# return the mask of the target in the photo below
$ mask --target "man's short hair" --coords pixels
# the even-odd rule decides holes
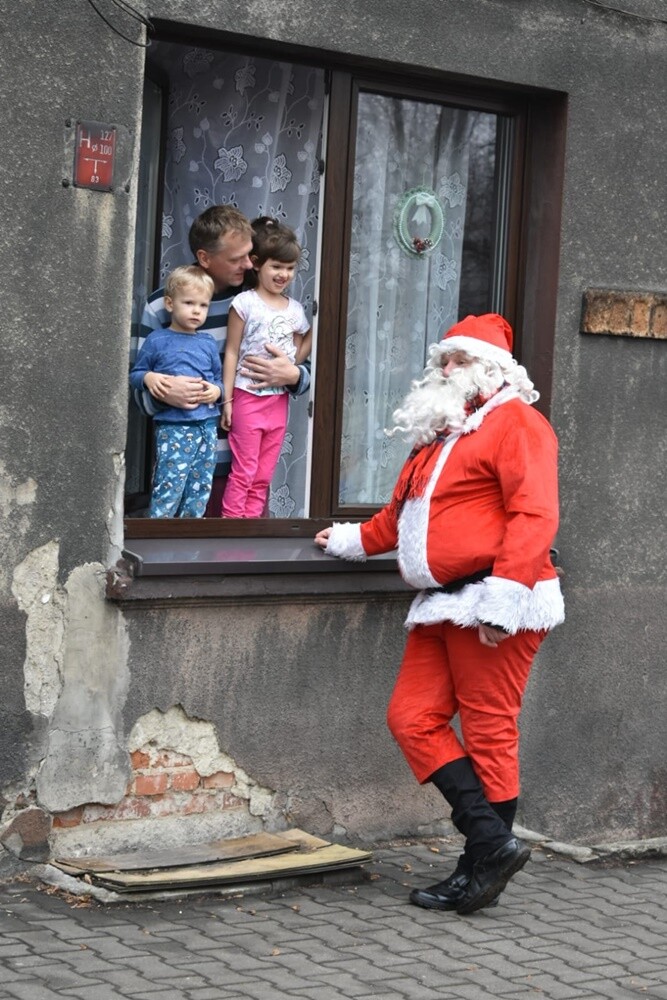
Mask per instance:
[[[229,233],[237,233],[249,238],[253,237],[250,222],[238,209],[230,205],[214,205],[207,209],[196,218],[192,224],[189,233],[189,245],[194,257],[200,249],[212,254],[217,249],[220,239]]]
[[[215,288],[212,278],[201,267],[194,265],[184,265],[173,269],[168,275],[164,287],[164,295],[170,298],[186,287],[193,286],[209,295],[210,298],[214,294]]]

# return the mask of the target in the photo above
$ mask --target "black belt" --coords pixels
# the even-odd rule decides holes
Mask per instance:
[[[441,586],[427,589],[425,593],[429,595],[440,593],[452,594],[461,590],[467,585],[479,582],[491,575],[493,571],[492,567],[488,567],[470,575],[454,580]]]

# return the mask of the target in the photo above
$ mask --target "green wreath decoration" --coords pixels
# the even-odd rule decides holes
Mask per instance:
[[[424,257],[435,249],[441,240],[444,229],[444,214],[435,192],[425,187],[417,187],[406,192],[397,205],[394,216],[394,235],[400,249],[408,255],[414,257]],[[410,234],[410,224],[428,222],[429,215],[431,226],[428,236],[421,237]]]

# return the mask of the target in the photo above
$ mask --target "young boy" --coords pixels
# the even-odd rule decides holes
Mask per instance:
[[[171,318],[169,327],[153,331],[145,340],[130,374],[130,384],[133,390],[144,389],[146,376],[150,374],[151,392],[159,391],[163,378],[165,387],[175,375],[201,380],[197,405],[186,409],[173,406],[165,406],[154,413],[156,453],[149,517],[203,517],[211,490],[216,458],[217,431],[222,393],[220,353],[214,338],[199,329],[206,319],[214,287],[213,279],[197,265],[177,267],[168,276],[164,291],[164,305]]]

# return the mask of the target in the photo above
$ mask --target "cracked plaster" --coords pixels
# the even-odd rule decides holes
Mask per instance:
[[[37,483],[30,477],[18,483],[9,472],[4,462],[0,460],[0,538],[2,542],[4,558],[0,564],[0,591],[9,590],[11,569],[21,558],[16,550],[21,538],[25,536],[30,526],[31,508],[35,502],[37,494]],[[0,408],[0,422],[10,424],[10,419],[5,408]]]
[[[26,615],[26,654],[24,664],[24,693],[26,707],[31,713],[48,717],[52,714],[62,689],[62,650],[64,630],[64,595],[57,582],[59,551],[58,543],[52,541],[28,554],[22,562],[15,567],[12,585],[12,592],[20,608]]]
[[[231,790],[237,797],[247,800],[250,815],[266,819],[272,817],[275,811],[274,801],[276,793],[260,786],[239,767],[230,756],[220,750],[214,724],[188,717],[180,705],[171,707],[166,713],[154,709],[136,721],[128,740],[128,751],[138,750],[150,744],[190,756],[197,772],[203,776],[225,771],[234,775],[234,784]]]
[[[51,719],[45,756],[36,779],[38,803],[52,812],[60,812],[88,802],[115,803],[123,796],[130,773],[129,757],[123,743],[122,711],[129,684],[128,654],[129,643],[121,613],[104,599],[105,572],[100,564],[88,564],[74,569],[66,584],[65,638],[63,648],[63,687]]]

